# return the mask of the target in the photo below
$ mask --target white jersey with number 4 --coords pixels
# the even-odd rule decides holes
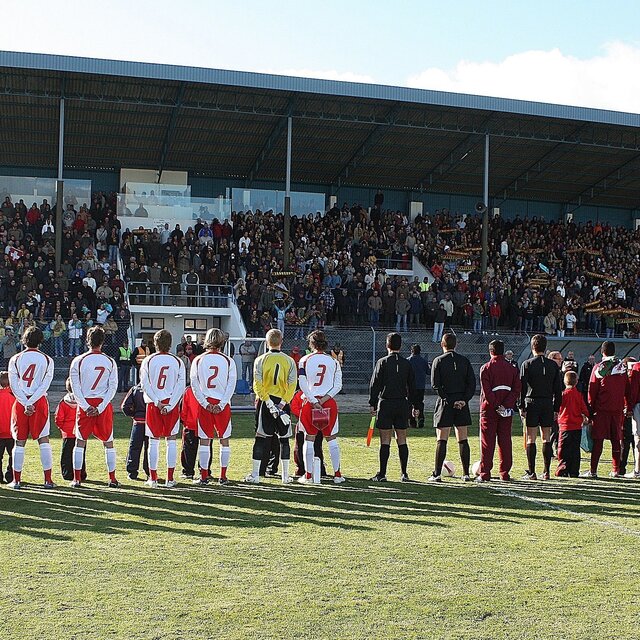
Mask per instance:
[[[229,358],[220,352],[207,351],[194,359],[191,365],[190,375],[191,387],[195,398],[202,407],[206,407],[208,403],[208,397],[219,401],[219,406],[223,409],[230,402],[235,390],[237,378],[236,364]]]
[[[340,365],[338,361],[326,353],[321,353],[315,352],[301,358],[298,365],[299,385],[304,396],[311,402],[324,396],[334,397],[338,394],[342,387],[342,374]]]
[[[183,362],[174,354],[157,352],[143,359],[140,369],[140,380],[144,394],[145,402],[156,406],[165,405],[170,412],[176,407],[184,395],[186,382],[185,368]]]
[[[54,364],[51,358],[37,349],[28,349],[13,356],[9,361],[8,370],[10,387],[17,401],[25,407],[35,404],[41,398],[46,396],[54,374]]]
[[[73,393],[80,408],[87,411],[91,405],[86,400],[91,399],[100,399],[101,403],[97,407],[99,413],[103,412],[106,407],[112,400],[117,390],[118,382],[117,366],[113,359],[100,351],[89,351],[77,357],[72,361],[69,373]]]

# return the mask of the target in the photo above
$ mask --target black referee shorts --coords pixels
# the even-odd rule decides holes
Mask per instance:
[[[525,423],[527,428],[545,427],[553,427],[554,423],[554,419],[553,402],[550,400],[534,400],[525,405],[526,411]]]
[[[378,429],[382,430],[397,429],[408,429],[409,413],[409,402],[405,399],[380,399],[378,404],[377,415],[377,425]]]

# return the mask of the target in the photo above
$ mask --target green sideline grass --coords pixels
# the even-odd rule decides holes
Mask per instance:
[[[435,444],[432,429],[410,432],[410,475],[421,482],[405,485],[395,482],[377,486],[363,479],[377,469],[377,447],[365,448],[366,416],[349,415],[341,417],[343,468],[349,482],[341,486],[283,486],[273,479],[262,485],[196,488],[185,484],[174,490],[150,490],[126,479],[123,470],[128,431],[126,420],[117,418],[117,444],[122,490],[106,489],[103,449],[96,441],[89,442],[88,469],[91,481],[79,492],[62,485],[49,493],[33,485],[19,493],[0,486],[0,633],[2,638],[91,639],[311,638],[316,639],[456,638],[475,639],[524,638],[638,638],[638,587],[637,550],[640,539],[640,485],[630,481],[557,481],[470,486],[452,478],[439,487],[423,484],[431,468]],[[238,481],[250,468],[252,430],[249,416],[236,418],[229,477]],[[41,481],[36,444],[29,442],[24,477],[26,483]],[[521,435],[514,436],[517,477],[524,467]],[[396,451],[392,450],[390,480],[399,476]],[[478,440],[471,437],[472,459],[478,458]],[[457,447],[453,442],[448,457],[457,463]],[[53,440],[54,458],[59,457],[60,441]]]

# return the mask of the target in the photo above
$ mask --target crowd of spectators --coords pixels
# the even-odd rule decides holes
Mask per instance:
[[[401,212],[384,210],[381,193],[370,210],[359,205],[334,207],[323,216],[316,214],[291,219],[290,265],[284,265],[282,214],[261,211],[233,212],[230,220],[197,221],[185,230],[178,225],[147,229],[123,227],[116,214],[116,194],[95,193],[90,204],[66,203],[63,218],[63,265],[55,270],[55,213],[46,201],[30,206],[7,197],[0,208],[0,243],[4,249],[0,278],[0,336],[10,354],[9,333],[15,340],[29,323],[41,324],[56,356],[76,353],[85,330],[95,322],[106,326],[115,346],[121,343],[123,327],[129,323],[125,282],[132,302],[224,307],[232,291],[250,336],[261,337],[270,326],[278,326],[299,340],[311,329],[328,325],[390,327],[403,331],[429,328],[436,342],[447,325],[470,333],[543,332],[549,335],[596,334],[637,337],[636,313],[640,318],[640,232],[597,222],[580,225],[516,217],[509,221],[498,216],[490,221],[488,270],[483,277],[480,271],[481,218],[442,210],[417,216],[412,222]],[[392,270],[411,270],[414,256],[429,270],[431,277],[420,278],[388,274]],[[118,272],[118,254],[123,259],[124,273]]]

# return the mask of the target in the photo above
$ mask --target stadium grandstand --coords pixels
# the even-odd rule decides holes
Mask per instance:
[[[245,336],[260,341],[270,326],[284,327],[287,347],[301,346],[308,330],[325,326],[334,342],[373,361],[384,347],[375,330],[393,328],[436,343],[443,328],[452,326],[484,359],[490,335],[504,335],[517,354],[524,356],[530,333],[541,332],[563,341],[584,340],[584,352],[594,353],[602,336],[628,341],[627,354],[634,350],[640,324],[640,233],[640,115],[403,88],[152,64],[1,52],[0,108],[4,114],[2,165],[0,169],[0,242],[5,253],[0,276],[0,337],[5,361],[15,353],[19,336],[31,324],[42,326],[50,354],[65,359],[77,353],[88,327],[104,325],[112,355],[146,342],[155,329],[169,328],[186,358],[197,354],[204,331],[216,325],[229,333],[238,350]],[[368,377],[355,358],[349,384],[363,389]]]

